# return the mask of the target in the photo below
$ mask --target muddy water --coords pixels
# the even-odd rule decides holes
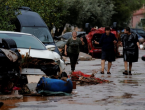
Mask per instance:
[[[4,102],[4,104],[0,109],[1,110],[8,110],[12,108],[16,108],[17,107],[16,104],[22,102],[26,102],[39,101],[47,101],[47,97],[42,97],[38,96],[36,97],[23,97],[23,99],[7,100],[0,100],[0,102]]]
[[[113,65],[111,69],[111,75],[107,75],[105,70],[105,75],[100,75],[99,72],[96,75],[96,77],[104,79],[109,80],[112,82],[108,84],[89,85],[81,86],[77,86],[77,94],[67,97],[64,96],[60,97],[26,97],[25,96],[23,100],[16,100],[4,101],[5,105],[3,106],[1,110],[5,110],[9,109],[16,110],[82,110],[133,110],[145,110],[145,62],[141,61],[139,57],[139,62],[137,63],[133,63],[133,67],[132,76],[125,76],[121,73],[124,71],[123,60],[122,58],[118,58],[114,63],[113,61]],[[92,74],[93,69],[94,70],[99,70],[100,68],[100,59],[95,59],[97,60],[89,61],[83,61],[79,62],[79,65],[77,65],[76,70],[80,70],[88,74]],[[69,73],[70,71],[70,65],[66,67],[66,72]],[[144,51],[140,51],[140,57],[143,56],[144,55]]]
[[[144,107],[144,104],[145,98],[143,98],[144,93],[142,90],[145,90],[139,85],[142,85],[143,84],[145,80],[138,80],[130,78],[124,79],[126,80],[121,80],[121,79],[123,78],[119,78],[120,80],[119,80],[117,79],[112,82],[113,83],[107,84],[91,85],[81,86],[77,86],[77,94],[73,94],[72,96],[47,96],[49,97],[41,96],[25,97],[21,100],[12,100],[2,101],[5,103],[3,107],[0,110],[8,110],[12,109],[17,110],[21,109],[26,110],[46,110],[46,108],[50,108],[52,110],[65,110],[70,109],[70,110],[74,107],[77,107],[76,110],[79,110],[80,107],[81,109],[80,105],[84,107],[87,105],[93,108],[89,110],[93,110],[96,108],[105,107],[105,105],[108,109],[113,110],[125,110],[123,109],[122,108],[122,106],[129,109],[124,109],[127,110],[137,110],[138,106]],[[112,106],[116,107],[118,106],[121,108],[120,109],[115,108],[115,109],[112,108]],[[110,76],[109,78],[110,80],[114,77]],[[64,106],[66,106],[66,109],[64,109]],[[144,110],[142,108],[138,110]],[[101,110],[105,110],[107,109],[99,109]],[[85,107],[84,110],[87,110]],[[108,77],[106,76],[104,75],[104,77]],[[140,92],[137,91],[139,91],[140,89]]]
[[[109,84],[91,85],[81,86],[77,86],[77,89],[76,89],[78,93],[71,96],[47,96],[49,97],[36,96],[38,97],[34,96],[24,97],[23,99],[19,100],[11,100],[3,101],[4,103],[4,105],[0,110],[8,110],[12,109],[17,110],[21,109],[26,110],[44,110],[47,108],[49,108],[53,110],[61,110],[58,108],[62,108],[60,109],[65,110],[65,109],[62,109],[65,105],[66,107],[66,109],[72,110],[68,107],[75,107],[73,106],[79,107],[75,109],[78,110],[80,105],[84,107],[87,105],[93,108],[99,108],[99,106],[106,106],[112,110],[118,110],[111,107],[114,106],[126,106],[126,108],[128,107],[130,108],[125,110],[139,110],[137,109],[137,107],[143,105],[144,108],[144,104],[145,98],[142,97],[144,93],[143,94],[142,87],[140,86],[143,82],[144,84],[144,80],[137,80],[130,78],[123,80],[121,80],[123,78],[119,78],[120,80],[115,80],[111,83]],[[110,76],[109,79],[111,80],[113,77]],[[139,92],[138,93],[138,88],[141,91]],[[125,109],[118,109],[119,110],[123,110]],[[141,110],[145,110],[143,109],[138,109]],[[106,109],[102,109],[100,110],[104,110]],[[106,77],[105,74],[104,77]],[[133,109],[134,107],[136,108],[134,109]],[[84,110],[86,110],[85,107]]]

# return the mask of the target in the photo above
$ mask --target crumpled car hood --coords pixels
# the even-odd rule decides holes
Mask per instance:
[[[56,61],[60,60],[60,55],[57,53],[52,51],[46,50],[40,50],[30,49],[30,56],[34,58],[38,58],[47,59],[51,59]],[[18,48],[20,51],[21,56],[22,55],[26,55],[27,51],[29,54],[29,49],[26,49]]]

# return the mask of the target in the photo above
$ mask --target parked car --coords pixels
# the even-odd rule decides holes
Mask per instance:
[[[136,29],[132,28],[131,30],[136,33],[143,37],[144,39],[145,37],[145,31],[141,29]]]
[[[20,8],[19,9],[19,10],[21,14],[18,15],[14,22],[16,29],[15,31],[18,32],[29,33],[35,36],[46,46],[48,47],[46,48],[50,48],[48,49],[56,52],[59,54],[60,54],[58,48],[56,46],[54,41],[46,24],[43,20],[38,13],[34,12],[28,7],[22,7]]]
[[[54,66],[55,67],[55,65],[59,65],[61,71],[62,70],[63,72],[64,68],[64,62],[60,59],[60,55],[58,53],[51,51],[48,50],[45,46],[38,38],[33,35],[25,33],[13,32],[4,31],[0,31],[0,38],[2,38],[9,39],[9,38],[14,40],[16,42],[18,50],[20,50],[20,54],[22,55],[26,55],[28,53],[30,57],[31,58],[35,60],[36,59],[35,63],[37,63],[37,60],[40,60],[38,61],[42,63],[40,63],[35,67],[37,68],[32,67],[32,65],[22,69],[21,74],[27,74],[31,75],[36,74],[46,75],[45,74],[49,75],[53,74],[50,72],[52,72],[50,68],[49,68],[49,64],[51,64],[52,64],[52,65],[51,65],[52,69],[56,69],[52,67]],[[48,70],[50,71],[45,71],[46,69],[50,69]],[[53,65],[53,62],[54,63],[56,64]]]
[[[145,54],[143,57],[142,55],[142,60],[145,61]]]
[[[66,33],[60,36],[62,38],[66,40],[67,40],[72,37],[72,32],[66,32]],[[82,34],[86,34],[86,32],[77,32],[77,36],[81,36]]]
[[[62,52],[61,52],[63,56],[64,52],[64,47],[66,43],[68,40],[69,39],[72,37],[72,32],[68,32],[59,37],[62,39],[58,41],[56,41],[56,46],[60,49],[61,49]],[[86,37],[86,32],[77,32],[77,37],[79,38],[83,38],[83,40],[85,44],[85,45],[82,46],[80,51],[86,53],[88,53],[88,45],[85,35]]]

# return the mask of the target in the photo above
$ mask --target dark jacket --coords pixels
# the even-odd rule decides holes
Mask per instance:
[[[100,45],[102,45],[102,50],[105,51],[110,50],[114,50],[114,45],[113,41],[116,40],[117,42],[117,40],[114,34],[110,33],[109,37],[108,35],[107,37],[106,33],[104,33],[101,38],[99,42]]]
[[[121,36],[121,40],[123,45],[123,49],[124,61],[131,62],[137,62],[138,60],[138,49],[137,42],[139,42],[138,39],[137,35],[134,33],[129,34],[131,35],[124,34]]]

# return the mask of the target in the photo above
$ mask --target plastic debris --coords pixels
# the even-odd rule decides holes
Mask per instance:
[[[104,79],[96,78],[94,74],[90,75],[85,74],[80,71],[75,71],[77,72],[73,72],[71,76],[72,81],[77,81],[77,84],[86,84],[84,83],[91,84],[98,84],[105,83],[109,83],[110,81]]]

